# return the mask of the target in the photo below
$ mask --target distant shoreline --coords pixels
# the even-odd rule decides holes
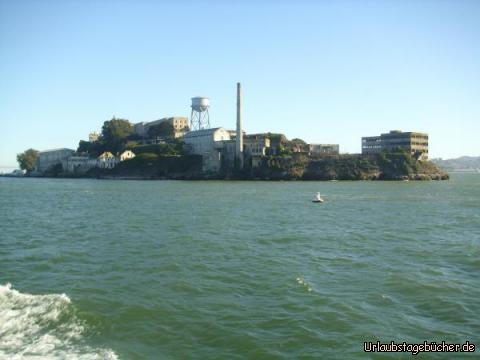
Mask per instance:
[[[461,169],[451,170],[445,169],[450,173],[467,173],[476,174],[480,174],[480,169],[475,169],[477,170],[471,169],[467,169],[463,170]]]
[[[224,166],[217,172],[202,170],[202,158],[185,156],[138,156],[126,161],[121,162],[112,168],[92,168],[85,172],[75,172],[63,171],[61,166],[57,165],[51,170],[42,174],[34,173],[28,173],[31,177],[60,178],[87,178],[121,180],[229,180],[288,181],[372,180],[407,181],[449,180],[449,174],[430,161],[421,161],[404,152],[393,152],[374,155],[343,155],[314,157],[299,153],[286,156],[263,156],[258,163],[248,165],[241,169],[233,167]],[[10,174],[15,175],[22,176],[22,174]]]
[[[96,180],[116,180],[139,181],[214,181],[244,181],[251,182],[255,181],[262,182],[337,182],[341,181],[344,182],[366,181],[364,182],[405,182],[412,181],[416,182],[449,180],[449,177],[443,179],[441,175],[435,176],[422,174],[419,176],[410,178],[386,179],[381,179],[377,178],[373,179],[301,179],[291,178],[293,179],[269,178],[239,178],[231,177],[227,178],[223,177],[208,176],[200,177],[163,177],[141,176],[100,176],[96,177],[82,176],[15,176],[0,174],[0,177],[22,179],[60,179],[81,180],[85,179]],[[455,173],[467,173],[474,174],[477,172],[452,172]]]

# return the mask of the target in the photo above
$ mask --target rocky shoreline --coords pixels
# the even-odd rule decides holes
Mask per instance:
[[[84,174],[59,173],[54,176],[50,175],[44,177],[75,178],[89,178],[114,180],[246,180],[269,181],[315,181],[348,180],[424,181],[449,179],[449,175],[432,162],[417,160],[408,154],[402,153],[385,153],[367,156],[363,155],[342,155],[313,157],[302,154],[295,154],[287,156],[276,156],[264,157],[257,167],[247,166],[241,171],[229,168],[223,168],[219,173],[202,173],[201,168],[201,157],[196,158],[177,156],[173,157],[163,156],[155,160],[143,161],[136,159],[129,160],[112,169],[94,169]]]

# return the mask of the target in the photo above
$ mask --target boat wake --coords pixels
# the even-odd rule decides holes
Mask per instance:
[[[12,288],[11,284],[7,283],[6,285],[0,285],[0,359],[37,359],[41,358],[56,359],[119,359],[113,351],[106,349],[95,349],[85,344],[82,336],[87,326],[75,316],[69,297],[64,294],[34,295],[22,293]]]

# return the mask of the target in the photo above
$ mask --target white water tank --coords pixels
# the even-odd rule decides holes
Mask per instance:
[[[194,111],[201,112],[208,110],[209,106],[209,98],[205,97],[195,97],[190,100],[192,100],[192,104],[191,106]]]

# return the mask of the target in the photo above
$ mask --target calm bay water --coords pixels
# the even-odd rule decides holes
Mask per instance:
[[[115,181],[0,178],[0,358],[96,359],[202,359],[383,358],[387,355],[363,353],[363,341],[402,342],[445,341],[457,343],[473,342],[480,346],[480,174],[460,174],[445,182],[249,182]],[[317,190],[327,201],[319,206],[309,200]],[[429,354],[423,358],[453,358],[452,354]],[[407,358],[410,354],[396,354],[393,358]],[[454,358],[473,357],[454,353]]]

